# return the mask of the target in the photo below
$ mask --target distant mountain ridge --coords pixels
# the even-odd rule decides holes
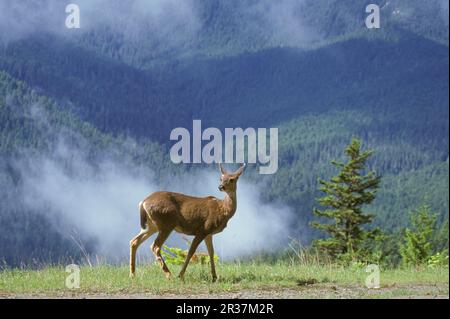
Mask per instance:
[[[410,33],[448,46],[448,3],[444,0],[421,1],[417,0],[379,0],[375,1],[361,0],[346,1],[334,0],[327,1],[305,0],[282,0],[274,2],[269,0],[247,0],[235,2],[215,0],[192,0],[185,2],[190,6],[194,16],[189,20],[174,26],[171,31],[182,34],[174,43],[159,37],[159,29],[144,25],[130,33],[124,32],[118,35],[115,27],[108,24],[75,37],[78,43],[102,55],[116,59],[139,68],[153,68],[162,63],[198,57],[227,57],[274,48],[289,47],[308,49],[326,46],[332,43],[361,37],[365,38],[376,37],[390,39],[401,37],[403,33]],[[376,30],[368,30],[365,25],[365,20],[368,15],[365,9],[368,4],[376,4],[380,6],[381,28]],[[184,30],[194,23],[196,27],[190,33]]]
[[[392,118],[425,119],[431,116],[437,121],[448,115],[448,73],[448,47],[405,32],[404,37],[397,42],[378,40],[354,39],[341,42],[311,51],[290,48],[266,50],[237,57],[214,59],[192,59],[151,71],[138,70],[121,63],[99,57],[91,52],[75,47],[70,43],[46,36],[12,44],[3,50],[0,59],[0,67],[19,79],[23,80],[54,99],[69,102],[71,110],[103,131],[115,134],[121,132],[137,137],[154,139],[161,143],[167,143],[171,129],[178,126],[190,127],[194,118],[202,119],[206,125],[221,127],[275,125],[293,117],[335,109],[364,108],[390,113]],[[225,111],[227,116],[216,116]]]

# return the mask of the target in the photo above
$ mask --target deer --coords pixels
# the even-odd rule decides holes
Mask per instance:
[[[150,248],[166,277],[171,279],[171,273],[161,255],[161,248],[173,230],[186,235],[193,235],[194,237],[178,277],[183,281],[186,269],[199,244],[204,241],[206,245],[210,261],[212,279],[214,283],[217,279],[214,261],[213,235],[222,232],[226,227],[228,222],[235,214],[237,207],[237,200],[236,196],[237,182],[246,167],[245,162],[233,173],[227,172],[220,163],[219,166],[221,175],[218,189],[226,194],[222,200],[213,196],[201,197],[195,197],[176,192],[158,191],[151,194],[139,203],[140,221],[141,231],[130,242],[130,277],[135,277],[135,266],[136,252],[139,246],[154,233],[158,233]]]

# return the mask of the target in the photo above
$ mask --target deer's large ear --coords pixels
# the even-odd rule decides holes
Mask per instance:
[[[223,167],[221,163],[219,163],[219,166],[221,174],[223,175],[227,174],[227,173]]]
[[[234,174],[237,174],[239,176],[242,174],[246,167],[246,165],[244,162],[241,166]]]

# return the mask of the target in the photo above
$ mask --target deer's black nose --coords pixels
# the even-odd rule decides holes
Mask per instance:
[[[219,185],[218,188],[220,191],[223,191],[223,186],[221,185]]]

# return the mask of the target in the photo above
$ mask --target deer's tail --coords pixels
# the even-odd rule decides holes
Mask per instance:
[[[147,229],[148,225],[147,224],[147,214],[142,202],[139,203],[140,217],[140,224],[142,229]]]

